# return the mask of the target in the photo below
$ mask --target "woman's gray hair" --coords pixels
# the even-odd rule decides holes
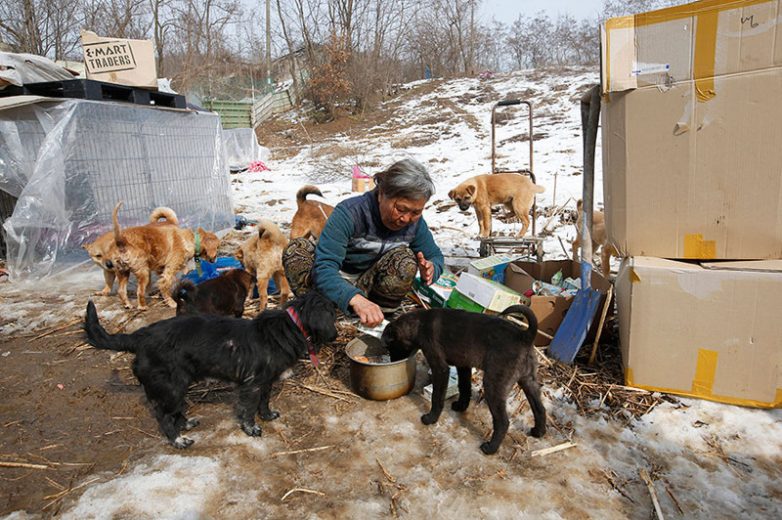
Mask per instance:
[[[374,175],[374,181],[379,190],[385,197],[392,198],[400,197],[413,200],[428,199],[435,193],[435,187],[426,168],[418,161],[409,158],[398,161],[385,170]]]

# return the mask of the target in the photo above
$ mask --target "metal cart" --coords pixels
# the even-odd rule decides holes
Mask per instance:
[[[491,128],[492,174],[501,173],[516,173],[529,176],[532,181],[537,182],[533,170],[533,107],[530,101],[515,99],[507,99],[498,102],[493,106],[491,116]],[[496,164],[496,128],[497,112],[499,108],[512,106],[525,104],[528,108],[529,134],[529,158],[528,167],[516,170],[498,170]],[[509,237],[503,236],[492,236],[480,239],[479,255],[483,257],[501,253],[520,254],[530,257],[535,257],[541,262],[543,257],[542,238],[536,236],[536,202],[533,201],[532,210],[532,220],[530,230],[530,235],[518,238],[514,236]]]

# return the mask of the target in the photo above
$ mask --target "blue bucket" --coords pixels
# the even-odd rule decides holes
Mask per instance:
[[[198,268],[190,271],[180,278],[186,279],[191,281],[197,285],[205,281],[218,277],[225,271],[232,269],[243,269],[243,265],[234,256],[222,256],[217,258],[215,262],[209,262],[205,260],[196,260],[200,265],[200,274]],[[276,285],[271,278],[268,284],[267,294],[272,295],[278,292]],[[254,286],[253,293],[253,298],[259,298],[258,288]]]

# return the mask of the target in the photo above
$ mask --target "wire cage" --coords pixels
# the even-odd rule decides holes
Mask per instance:
[[[13,213],[3,221],[7,250],[8,268],[14,278],[42,277],[56,273],[73,264],[89,260],[81,246],[111,229],[112,210],[118,201],[124,201],[119,220],[124,227],[146,223],[150,212],[157,206],[168,206],[176,212],[183,227],[199,226],[216,232],[233,226],[233,212],[220,118],[210,113],[163,109],[100,101],[70,100],[60,103],[28,106],[0,111],[0,126],[3,130],[0,151],[18,159],[6,168],[0,162],[0,188],[17,198]]]

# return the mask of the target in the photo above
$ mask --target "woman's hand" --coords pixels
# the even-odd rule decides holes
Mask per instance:
[[[379,306],[360,294],[355,294],[349,302],[349,305],[358,316],[362,324],[369,327],[375,327],[381,324],[384,318],[384,316]]]
[[[424,256],[422,252],[418,252],[416,258],[418,263],[418,267],[422,281],[427,285],[431,285],[433,282],[434,267],[432,262],[427,260]]]

